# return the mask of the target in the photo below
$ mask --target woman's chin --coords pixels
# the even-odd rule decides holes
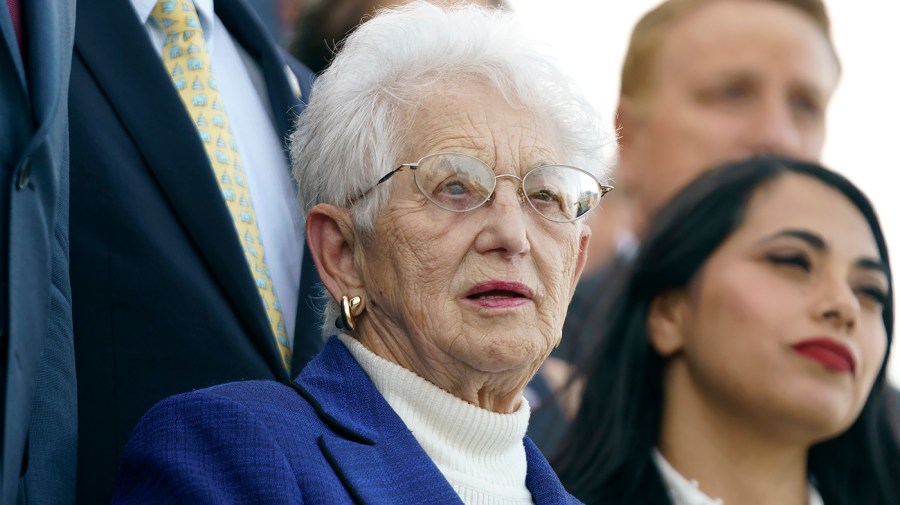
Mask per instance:
[[[806,438],[813,444],[836,437],[847,430],[858,416],[861,408],[847,392],[827,387],[806,388],[791,399],[786,399],[782,415],[772,417],[784,427],[793,426],[799,435]]]
[[[489,332],[484,334],[489,336],[489,341],[479,342],[473,346],[466,360],[473,368],[486,373],[499,373],[521,371],[525,373],[533,373],[540,365],[549,353],[550,347],[543,335],[527,336],[534,333],[533,328],[528,331],[519,330],[514,326],[501,329],[493,329]]]

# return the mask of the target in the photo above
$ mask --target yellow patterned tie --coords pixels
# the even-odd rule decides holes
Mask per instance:
[[[219,93],[196,10],[192,0],[159,0],[150,16],[165,34],[163,61],[199,132],[238,234],[277,342],[284,366],[290,371],[291,355],[283,314],[273,286],[246,179],[222,99]]]

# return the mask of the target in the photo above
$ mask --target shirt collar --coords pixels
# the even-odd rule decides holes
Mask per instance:
[[[198,12],[205,39],[208,41],[212,39],[212,35],[214,24],[213,22],[215,14],[214,9],[214,0],[192,0]],[[157,3],[157,0],[130,0],[137,14],[140,21],[145,25],[148,21],[151,13]]]

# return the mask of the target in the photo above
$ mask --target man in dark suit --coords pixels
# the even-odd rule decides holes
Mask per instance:
[[[272,379],[288,382],[322,345],[319,317],[309,296],[318,280],[310,256],[304,253],[303,224],[300,220],[284,144],[293,119],[302,111],[312,77],[308,70],[290,65],[244,0],[196,0],[192,2],[78,0],[79,27],[76,31],[70,94],[72,162],[72,281],[79,388],[79,448],[78,503],[109,503],[119,459],[133,427],[147,410],[166,396],[224,382],[245,379]],[[252,274],[228,204],[228,191],[219,185],[223,175],[211,165],[219,161],[207,154],[204,133],[183,100],[178,73],[195,65],[193,59],[175,70],[166,60],[183,50],[169,47],[172,38],[196,37],[183,51],[200,51],[197,34],[203,38],[217,85],[208,77],[185,83],[190,90],[207,86],[220,92],[242,163],[271,275],[294,356],[287,370],[257,285],[262,277]],[[191,10],[196,4],[196,31],[173,36],[154,9]],[[204,103],[198,93],[192,103]],[[210,115],[209,122],[222,121]]]
[[[68,266],[68,159],[67,96],[75,15],[74,0],[9,0],[0,7],[0,198],[0,438],[0,503],[67,504],[73,501],[75,484],[76,414],[76,392]]]

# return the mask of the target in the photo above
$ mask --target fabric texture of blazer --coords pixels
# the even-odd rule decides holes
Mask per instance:
[[[200,138],[149,36],[127,0],[78,0],[70,98],[72,163],[71,260],[79,418],[78,503],[108,503],[111,498],[118,461],[133,427],[147,410],[167,396],[241,379],[272,379],[287,383],[323,345],[318,314],[310,296],[319,281],[309,253],[303,255],[292,373],[283,368],[271,330],[234,227]],[[278,134],[285,139],[310,93],[312,74],[281,51],[243,0],[215,0],[215,11],[234,39],[256,63],[264,78],[268,101]]]
[[[114,504],[190,503],[195,504],[241,503],[254,504],[461,504],[462,501],[343,344],[333,336],[322,353],[313,360],[291,386],[271,381],[244,381],[172,397],[155,406],[140,422],[126,448]],[[537,505],[579,503],[564,488],[536,446],[527,437],[523,440],[527,459],[526,484]]]
[[[76,392],[68,263],[69,179],[68,107],[67,98],[75,20],[75,0],[21,0],[24,55],[20,50],[6,4],[0,7],[0,403],[0,503],[68,504],[73,502],[75,484],[76,416]]]

